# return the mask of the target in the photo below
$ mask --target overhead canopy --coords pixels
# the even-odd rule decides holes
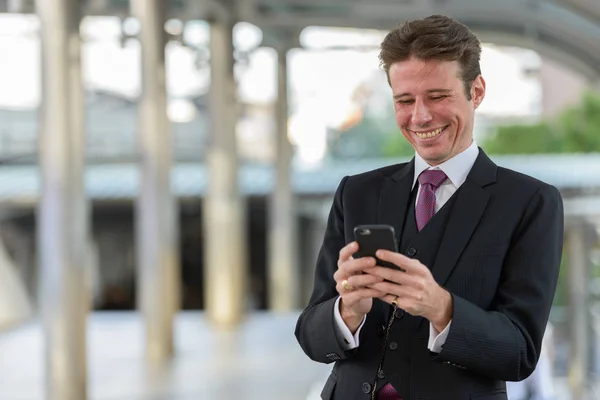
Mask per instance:
[[[566,0],[562,1],[540,0],[428,0],[375,0],[371,1],[349,0],[244,0],[241,15],[243,19],[262,27],[292,27],[301,28],[312,25],[350,27],[387,30],[397,25],[399,21],[423,17],[435,13],[451,16],[470,26],[483,41],[500,44],[531,48],[572,68],[595,82],[600,81],[600,3],[596,0]]]
[[[422,17],[435,13],[451,16],[467,24],[486,42],[530,48],[571,68],[587,77],[596,85],[600,80],[600,2],[596,0],[374,0],[366,1],[354,0],[169,0],[170,16],[184,20],[195,19],[205,19],[234,15],[237,20],[250,22],[271,32],[284,29],[298,31],[308,26],[326,26],[349,27],[387,30],[395,26],[399,21]],[[129,15],[129,0],[86,0],[85,14],[124,16]],[[34,0],[0,0],[0,12],[34,12]],[[277,34],[272,36],[270,42],[277,39]]]

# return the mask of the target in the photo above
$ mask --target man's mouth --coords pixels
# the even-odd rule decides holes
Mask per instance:
[[[448,126],[444,126],[431,131],[421,132],[411,131],[421,139],[426,139],[433,138],[437,136],[443,132],[447,127]]]

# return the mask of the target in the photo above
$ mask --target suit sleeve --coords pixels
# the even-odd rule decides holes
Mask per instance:
[[[539,358],[541,345],[557,283],[563,244],[564,218],[562,200],[557,189],[548,185],[540,188],[532,198],[512,239],[510,248],[504,261],[500,284],[491,309],[487,311],[460,297],[453,295],[453,311],[452,324],[446,341],[439,356],[442,361],[496,379],[511,381],[521,381],[533,373]]]
[[[344,177],[335,193],[333,204],[328,219],[324,240],[317,259],[313,291],[308,305],[298,319],[295,332],[296,337],[303,351],[314,361],[328,363],[346,358],[354,352],[351,350],[346,350],[347,346],[340,342],[335,330],[334,307],[338,294],[335,288],[334,274],[337,269],[337,263],[340,249],[346,244],[344,239],[343,192],[348,177]]]

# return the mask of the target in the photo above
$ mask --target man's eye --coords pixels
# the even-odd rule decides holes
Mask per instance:
[[[397,103],[405,105],[411,104],[415,101],[411,100],[397,100]]]
[[[431,97],[431,99],[435,101],[439,101],[447,97],[448,96],[442,95],[444,96],[439,96]]]

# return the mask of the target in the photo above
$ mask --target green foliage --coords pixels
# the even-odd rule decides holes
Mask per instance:
[[[396,129],[387,135],[386,140],[383,145],[382,152],[383,157],[412,157],[414,154],[414,149],[410,143],[406,139],[398,129]]]
[[[355,159],[388,157],[409,156],[414,155],[414,151],[409,143],[408,144],[404,138],[395,126],[395,120],[385,121],[376,120],[368,117],[363,119],[360,123],[344,132],[335,134],[329,141],[329,153],[331,157],[339,159]]]
[[[329,145],[329,153],[331,157],[339,159],[350,159],[377,158],[381,156],[381,150],[382,144],[386,139],[382,131],[377,122],[369,118],[365,118],[357,125],[342,133],[334,132],[335,137],[330,138]]]
[[[564,152],[600,152],[600,95],[591,93],[587,93],[580,104],[576,107],[566,110],[559,118],[559,123],[564,133]]]
[[[579,104],[564,110],[556,119],[529,125],[511,125],[498,127],[494,135],[484,142],[484,149],[490,154],[527,154],[550,153],[579,153],[600,152],[600,95],[593,93],[586,93]]]
[[[513,125],[499,126],[494,135],[484,143],[484,148],[488,154],[526,154],[549,153],[556,153],[560,152],[561,144],[561,140],[549,124],[542,122],[537,124],[527,125]]]

